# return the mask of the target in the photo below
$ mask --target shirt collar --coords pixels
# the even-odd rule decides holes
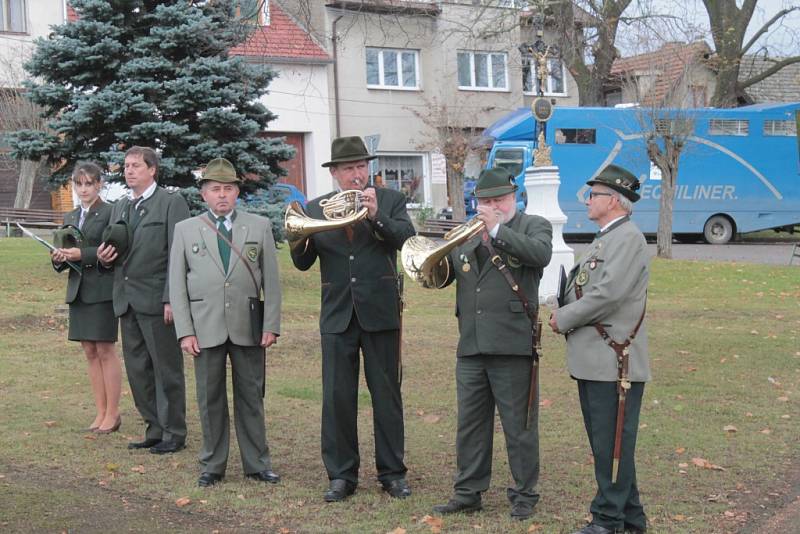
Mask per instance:
[[[621,219],[622,219],[627,216],[625,215],[619,217],[614,219],[601,228],[600,232],[603,232],[610,227],[615,223]]]
[[[153,195],[157,187],[157,183],[154,181],[143,193],[139,198],[135,197],[133,190],[129,190],[128,195],[131,200],[135,203],[146,200]]]

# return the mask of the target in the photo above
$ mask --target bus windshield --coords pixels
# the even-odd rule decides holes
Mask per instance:
[[[508,149],[498,149],[495,153],[494,162],[494,166],[503,168],[509,171],[514,176],[520,175],[524,167],[524,150],[520,148],[510,148]]]

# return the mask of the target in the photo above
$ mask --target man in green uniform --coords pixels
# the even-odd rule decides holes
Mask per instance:
[[[492,458],[495,406],[501,418],[514,485],[507,489],[512,518],[522,520],[529,518],[539,498],[537,489],[539,462],[537,398],[528,424],[529,395],[532,385],[533,346],[531,320],[525,312],[523,302],[496,265],[492,262],[485,242],[489,241],[516,282],[533,310],[538,307],[538,285],[552,254],[552,226],[545,218],[516,211],[514,176],[504,168],[481,171],[475,190],[478,205],[476,217],[484,222],[486,231],[453,250],[440,266],[449,270],[448,283],[457,279],[456,314],[458,318],[460,335],[456,367],[458,422],[456,443],[457,465],[453,496],[447,504],[434,506],[434,512],[441,514],[481,510],[481,494],[489,489]]]
[[[575,534],[640,533],[646,531],[647,519],[639,499],[634,460],[635,445],[644,384],[650,377],[647,337],[644,320],[650,256],[642,233],[630,219],[632,204],[638,200],[639,180],[626,170],[611,164],[587,184],[591,186],[587,204],[588,215],[600,228],[600,232],[570,272],[564,297],[564,305],[553,312],[549,322],[553,331],[566,334],[569,372],[577,382],[585,427],[593,455],[597,492],[591,504],[592,522]],[[616,429],[619,423],[620,434],[617,448],[619,453],[615,454]],[[623,409],[623,421],[616,421],[620,405]]]
[[[114,265],[113,311],[120,319],[124,361],[134,402],[146,424],[144,441],[128,443],[128,449],[149,448],[152,454],[174,453],[184,448],[186,435],[185,410],[185,384],[183,372],[183,357],[175,334],[167,280],[169,252],[175,224],[189,217],[188,205],[179,193],[156,186],[159,158],[152,148],[134,146],[126,152],[124,173],[131,194],[115,203],[110,218],[112,224],[122,222],[127,229],[127,249],[121,257],[113,245],[104,242],[97,250],[98,261],[107,266]]]
[[[228,160],[220,158],[210,161],[201,176],[201,194],[210,211],[176,224],[170,259],[170,300],[173,310],[177,335],[184,351],[194,356],[198,403],[203,434],[203,445],[200,455],[201,475],[197,483],[203,487],[214,485],[225,476],[229,449],[229,420],[226,387],[226,361],[230,355],[233,384],[235,425],[245,476],[262,482],[277,483],[281,479],[272,469],[266,438],[263,399],[265,372],[265,349],[275,343],[279,334],[281,300],[276,252],[269,219],[235,209],[240,181],[233,166]],[[263,288],[265,299],[263,319],[258,339],[254,338],[251,328],[249,303],[251,298],[258,298]]]
[[[395,253],[415,231],[406,210],[406,200],[403,194],[393,189],[368,187],[368,160],[372,159],[360,137],[336,138],[332,144],[332,160],[326,163],[339,190],[362,190],[362,206],[368,209],[367,219],[345,228],[316,233],[292,248],[292,260],[299,270],[308,270],[319,257],[322,286],[320,318],[323,394],[321,439],[323,460],[331,483],[323,498],[328,502],[343,501],[356,490],[360,462],[357,432],[357,406],[360,358],[359,351],[363,353],[365,376],[372,400],[377,472],[383,489],[392,497],[405,498],[411,494],[405,476],[403,415],[400,382],[400,316]],[[336,191],[308,202],[307,215],[316,219],[325,219],[320,202],[333,196]]]

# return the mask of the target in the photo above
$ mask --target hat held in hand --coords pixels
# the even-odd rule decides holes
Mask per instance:
[[[127,251],[128,247],[128,231],[126,222],[121,220],[119,221],[108,225],[104,230],[101,238],[102,242],[115,248],[118,255],[118,257],[123,257]]]
[[[82,232],[79,228],[71,224],[67,224],[54,231],[53,236],[53,245],[57,248],[80,248],[84,239]]]

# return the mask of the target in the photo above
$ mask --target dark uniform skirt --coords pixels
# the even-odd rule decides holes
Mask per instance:
[[[112,301],[93,303],[83,303],[79,297],[69,305],[69,322],[68,339],[72,341],[93,341],[116,342],[118,333],[118,319],[114,313]]]

